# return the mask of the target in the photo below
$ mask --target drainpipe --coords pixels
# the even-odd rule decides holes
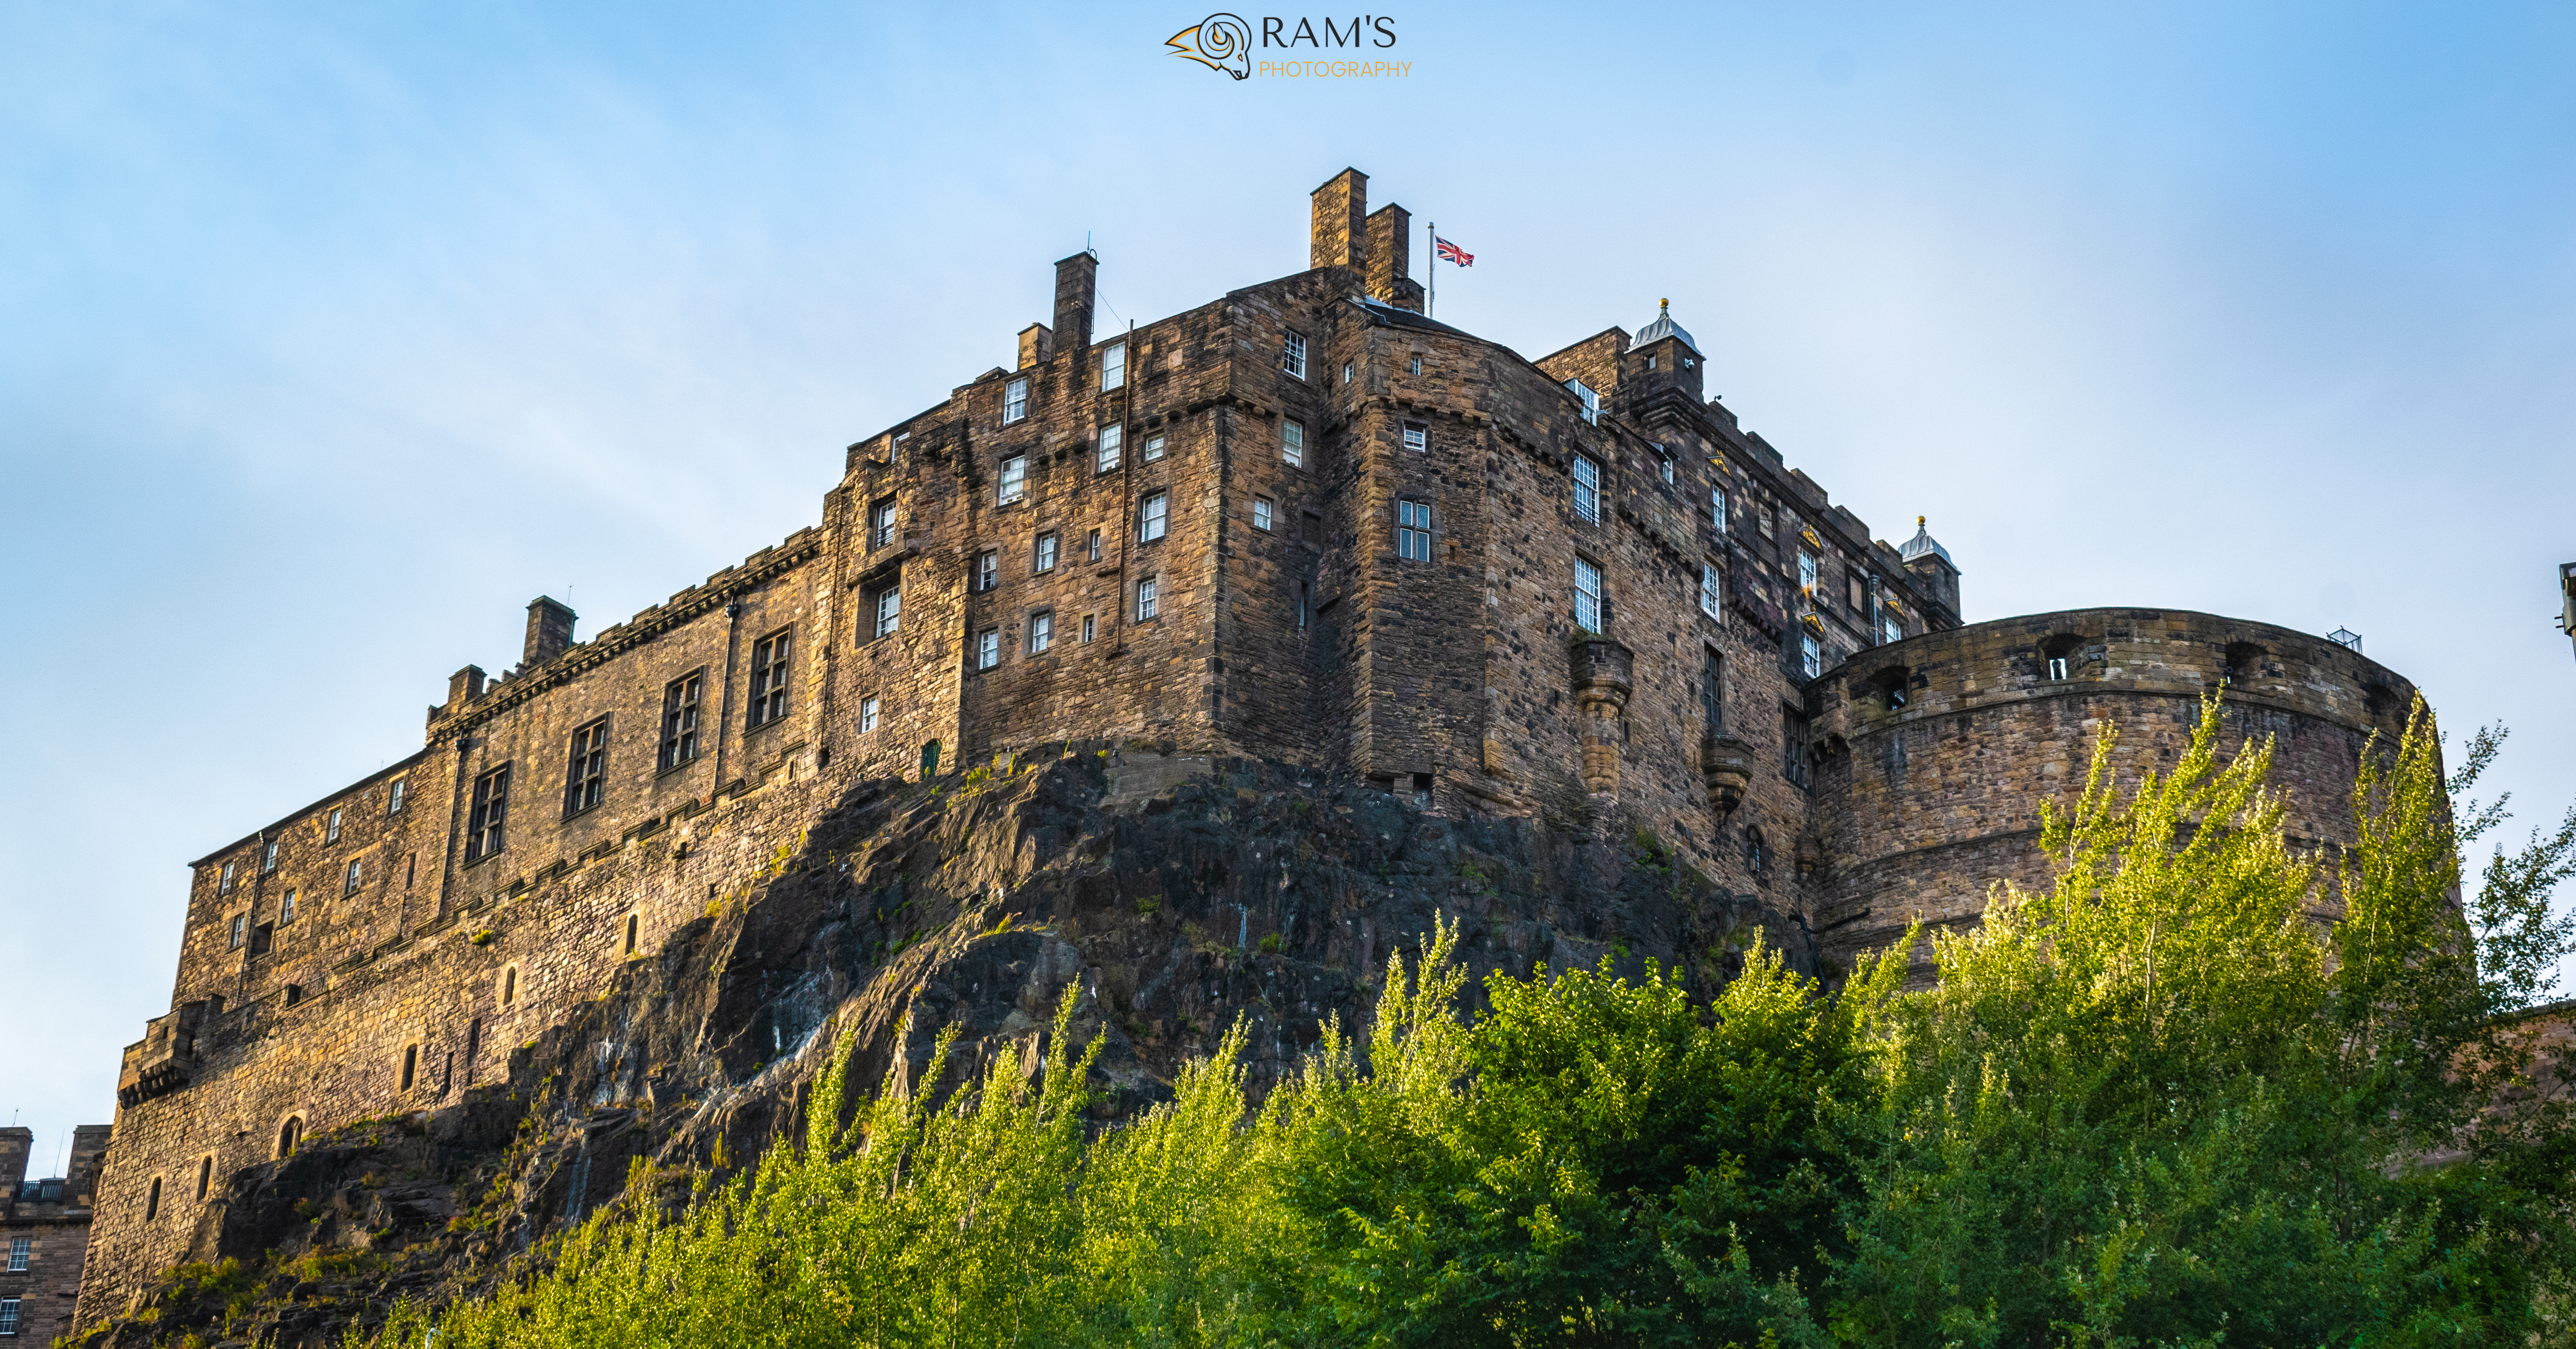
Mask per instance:
[[[724,774],[727,741],[733,730],[733,677],[737,656],[739,619],[745,607],[740,600],[727,603],[724,611],[728,620],[728,628],[715,762],[715,782],[708,799],[709,805],[713,805],[726,780]]]

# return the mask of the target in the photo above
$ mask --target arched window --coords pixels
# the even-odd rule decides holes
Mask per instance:
[[[1910,672],[1905,666],[1893,666],[1872,677],[1868,686],[1869,692],[1880,699],[1890,712],[1902,710],[1909,701]]]
[[[2084,639],[2078,634],[2058,634],[2050,637],[2043,643],[2042,652],[2044,660],[2043,677],[2047,682],[2061,682],[2070,679],[2073,666]]]
[[[1745,850],[1748,869],[1757,875],[1766,872],[1769,861],[1769,852],[1762,832],[1758,826],[1748,826],[1745,832]]]
[[[940,757],[941,742],[937,740],[930,740],[923,745],[920,756],[921,778],[927,780],[937,775]]]
[[[279,1159],[284,1159],[292,1155],[301,1138],[303,1122],[300,1118],[291,1116],[281,1125],[278,1137],[278,1146],[277,1155]]]
[[[2264,649],[2255,643],[2239,641],[2229,643],[2224,650],[2224,678],[2232,686],[2242,684],[2254,676],[2265,653]]]

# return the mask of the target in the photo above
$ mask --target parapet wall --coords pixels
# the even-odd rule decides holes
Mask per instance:
[[[2416,696],[2411,683],[2354,650],[2288,629],[2185,610],[2088,609],[2027,616],[1932,633],[1862,652],[1809,689],[1818,735],[1816,922],[1824,954],[1838,963],[1898,939],[1909,922],[1962,927],[1978,920],[1992,882],[2043,885],[2048,870],[2036,844],[2041,800],[2070,803],[2084,781],[2096,735],[2107,724],[2118,730],[2112,770],[2123,784],[2169,769],[2193,733],[2204,697],[2224,687],[2222,755],[2270,739],[2274,749],[2271,783],[2286,794],[2292,840],[2311,848],[2348,846],[2355,836],[2348,795],[2371,735],[2394,741]]]

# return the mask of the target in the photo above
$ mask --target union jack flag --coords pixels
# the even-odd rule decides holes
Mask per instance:
[[[1462,267],[1472,266],[1473,256],[1449,241],[1435,236],[1436,254],[1437,259],[1450,261]]]

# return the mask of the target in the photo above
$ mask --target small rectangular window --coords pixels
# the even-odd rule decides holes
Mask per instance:
[[[1136,591],[1136,616],[1139,621],[1153,620],[1158,615],[1158,580],[1150,578],[1138,581]]]
[[[666,685],[658,761],[659,769],[669,770],[693,760],[699,753],[699,724],[703,672],[687,675]]]
[[[1006,458],[1002,464],[997,496],[998,503],[1003,505],[1016,504],[1025,498],[1026,455]]]
[[[754,646],[750,677],[748,725],[756,729],[784,718],[789,710],[792,645],[792,633],[782,630],[758,641]]]
[[[977,670],[987,670],[997,667],[999,663],[1000,639],[998,629],[985,629],[978,635],[976,665]]]
[[[877,728],[881,711],[881,699],[874,695],[863,698],[861,708],[861,722],[860,729],[862,733],[871,732]]]
[[[1052,571],[1056,567],[1058,558],[1058,535],[1052,531],[1038,536],[1035,543],[1034,571],[1041,573]]]
[[[990,592],[998,586],[998,550],[985,550],[978,553],[973,565],[971,588],[976,593]]]
[[[1024,419],[1027,413],[1028,382],[1026,378],[1014,378],[1007,383],[1003,413],[1003,425],[1010,425]]]
[[[1291,376],[1301,379],[1306,377],[1307,343],[1303,336],[1292,331],[1284,334],[1281,368]]]
[[[296,919],[298,895],[297,889],[289,888],[281,899],[278,921],[280,925],[290,924]]]
[[[1677,468],[1674,459],[1668,455],[1659,455],[1658,467],[1660,476],[1663,482],[1667,484],[1673,484],[1677,482]]]
[[[1723,667],[1721,654],[1713,649],[1704,648],[1704,664],[1700,690],[1703,717],[1709,734],[1722,734],[1725,728]]]
[[[1427,427],[1420,424],[1408,423],[1402,427],[1401,438],[1402,447],[1408,451],[1418,453],[1427,452]]]
[[[248,930],[247,915],[237,914],[231,919],[229,929],[229,948],[236,950],[241,949],[246,943]]]
[[[328,813],[326,821],[326,843],[335,843],[339,841],[341,829],[342,809],[335,808]],[[270,869],[273,869],[273,853],[272,856],[272,865]]]
[[[1252,521],[1255,528],[1264,531],[1273,531],[1274,508],[1272,501],[1264,496],[1256,496],[1253,505]]]
[[[1029,650],[1032,655],[1044,654],[1052,645],[1052,613],[1042,612],[1031,616],[1029,630]]]
[[[1822,649],[1819,639],[1813,635],[1801,634],[1801,677],[1812,679],[1819,677],[1823,671]]]
[[[888,497],[873,504],[869,512],[869,549],[875,549],[889,546],[895,541],[896,519],[896,503],[894,498]]]
[[[1814,554],[1801,550],[1797,558],[1799,584],[1802,591],[1814,601],[1821,604],[1823,598],[1819,591],[1819,562]]]
[[[1141,542],[1151,542],[1165,538],[1168,519],[1168,494],[1163,492],[1155,492],[1144,497],[1140,503],[1139,536]]]
[[[21,1300],[16,1298],[0,1299],[0,1335],[14,1336],[18,1334]]]
[[[1086,543],[1088,562],[1097,563],[1102,560],[1102,538],[1100,529],[1093,529],[1088,532]]]
[[[281,840],[269,840],[263,847],[261,857],[261,870],[263,874],[271,873],[277,870],[280,858]],[[336,841],[336,830],[325,840]]]
[[[1105,472],[1120,467],[1123,450],[1123,427],[1114,424],[1098,427],[1097,471]]]
[[[1596,565],[1578,556],[1575,561],[1575,624],[1582,631],[1598,633],[1602,631],[1602,576]]]
[[[608,719],[600,718],[577,729],[572,733],[570,756],[565,792],[564,813],[568,818],[600,805],[604,795],[604,771]]]
[[[1573,461],[1572,475],[1575,511],[1583,521],[1597,524],[1600,520],[1601,500],[1601,466],[1588,456],[1577,454]]]
[[[1419,377],[1422,373],[1422,359],[1418,354],[1410,357],[1410,374]]]
[[[1342,369],[1342,382],[1346,384],[1353,382],[1355,374],[1355,363],[1347,360]]]
[[[1293,467],[1302,467],[1305,443],[1305,428],[1302,422],[1291,419],[1282,422],[1282,457],[1284,462]]]
[[[1427,561],[1432,560],[1432,512],[1429,503],[1398,500],[1397,541],[1400,560]]]
[[[1298,631],[1305,631],[1309,624],[1311,613],[1311,581],[1300,580],[1298,587],[1298,596],[1295,621],[1295,626]]]
[[[2047,661],[2047,678],[2051,681],[2064,681],[2069,678],[2068,661],[2066,657],[2049,657]]]
[[[1095,639],[1096,627],[1096,616],[1087,614],[1082,618],[1081,633],[1081,642],[1090,643]]]
[[[1577,399],[1580,406],[1580,414],[1587,423],[1598,423],[1599,400],[1597,393],[1580,379],[1568,379],[1563,384]]]
[[[32,1238],[27,1236],[11,1237],[7,1267],[8,1272],[24,1272],[29,1268]]]
[[[877,593],[875,605],[874,636],[881,638],[892,635],[899,630],[901,611],[901,588],[897,585],[887,587]]]
[[[1709,563],[1702,563],[1699,605],[1702,612],[1711,619],[1718,619],[1722,617],[1721,573],[1718,567]]]
[[[237,863],[226,861],[221,870],[218,888],[218,895],[228,895],[232,892]]]
[[[1102,348],[1100,389],[1104,392],[1122,388],[1125,381],[1126,347],[1123,341],[1108,344]]]
[[[1783,774],[1793,783],[1803,788],[1809,784],[1809,730],[1807,718],[1801,714],[1783,709]]]
[[[1881,620],[1881,638],[1883,643],[1895,643],[1904,640],[1905,634],[1902,620],[1892,615],[1883,614]]]
[[[403,807],[406,788],[406,779],[396,779],[389,785],[387,811],[388,815],[400,813]]]
[[[504,850],[506,843],[510,765],[506,764],[480,775],[474,786],[465,847],[465,860],[469,862]]]
[[[1713,528],[1716,533],[1722,535],[1727,532],[1728,500],[1726,490],[1721,487],[1711,487],[1711,516]]]
[[[1166,456],[1166,440],[1163,434],[1152,434],[1145,440],[1143,457],[1146,462],[1158,461]]]
[[[344,895],[355,895],[360,887],[362,872],[362,861],[353,858],[347,865],[344,876]]]

